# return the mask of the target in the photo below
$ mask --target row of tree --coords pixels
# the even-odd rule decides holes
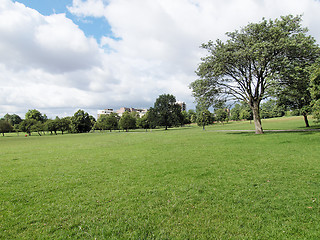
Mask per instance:
[[[130,129],[142,128],[147,129],[158,127],[163,127],[167,130],[168,127],[176,126],[180,126],[191,123],[191,120],[196,121],[195,113],[192,111],[189,112],[181,111],[181,107],[176,103],[176,98],[172,95],[168,94],[164,94],[159,96],[154,105],[144,116],[140,117],[138,113],[134,112],[130,113],[126,111],[121,117],[114,113],[107,115],[102,115],[96,122],[95,118],[82,110],[78,110],[72,117],[66,117],[62,118],[48,119],[46,115],[35,109],[28,111],[25,115],[25,119],[21,119],[18,115],[14,114],[13,115],[7,114],[0,121],[0,131],[4,136],[4,133],[13,131],[20,132],[25,132],[30,135],[33,132],[37,132],[40,136],[46,132],[51,132],[51,134],[57,134],[58,131],[63,133],[67,131],[73,133],[84,133],[93,130],[118,130],[122,129],[127,131]]]

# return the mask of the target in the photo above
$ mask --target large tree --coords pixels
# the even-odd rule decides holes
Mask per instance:
[[[310,82],[310,68],[316,61],[320,54],[319,47],[316,43],[314,38],[310,36],[306,36],[303,34],[298,34],[286,49],[286,54],[280,67],[279,76],[279,80],[275,89],[275,95],[278,99],[278,104],[284,105],[290,109],[298,111],[302,116],[303,114],[306,127],[309,127],[307,115],[312,111],[310,105],[311,101],[311,95],[309,90]]]
[[[310,88],[309,88],[311,95],[312,100],[311,103],[312,110],[313,116],[316,119],[320,122],[320,58],[319,61],[310,68],[311,75],[310,78]]]
[[[198,79],[190,85],[193,91],[194,96],[198,102],[202,102],[202,104],[213,105],[219,101],[228,99],[244,101],[249,105],[253,112],[256,133],[259,134],[263,133],[259,110],[261,101],[269,95],[269,90],[274,87],[281,74],[283,64],[288,63],[288,59],[295,61],[298,58],[308,58],[307,52],[297,50],[309,44],[314,44],[314,40],[310,36],[306,36],[307,30],[301,26],[301,16],[294,16],[290,15],[274,20],[263,20],[258,23],[251,23],[237,31],[227,33],[228,39],[225,43],[218,39],[215,44],[211,41],[201,46],[208,51],[209,55],[203,58],[197,70]]]
[[[151,115],[156,115],[157,126],[164,126],[166,131],[168,129],[167,128],[172,126],[177,125],[181,122],[181,106],[176,103],[176,99],[173,95],[169,94],[162,94],[157,98],[155,103],[154,104],[154,108],[152,108],[148,111],[151,111]]]

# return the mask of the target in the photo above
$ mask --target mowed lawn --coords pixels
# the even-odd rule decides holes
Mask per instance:
[[[320,239],[320,132],[268,132],[263,135],[256,135],[250,132],[218,132],[210,131],[220,127],[211,126],[205,131],[197,127],[187,127],[165,131],[96,133],[71,135],[18,137],[14,135],[0,138],[0,239]]]

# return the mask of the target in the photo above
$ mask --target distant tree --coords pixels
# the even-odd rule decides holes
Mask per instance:
[[[203,130],[205,130],[205,126],[208,125],[212,124],[213,122],[213,117],[209,110],[205,109],[203,110],[199,110],[197,116],[197,124],[198,126],[202,126],[203,128]]]
[[[71,118],[71,128],[72,132],[77,133],[83,133],[88,132],[92,129],[93,125],[93,120],[88,113],[83,111],[84,110],[79,109]]]
[[[147,132],[147,129],[151,128],[151,126],[148,115],[151,113],[149,112],[148,112],[140,118],[138,119],[137,120],[136,125],[137,123],[137,127],[145,129]]]
[[[112,113],[108,115],[101,115],[97,121],[95,125],[96,127],[96,129],[103,130],[110,130],[110,131],[118,129],[118,125],[119,119],[118,115],[116,113]]]
[[[196,123],[197,114],[196,113],[193,109],[189,109],[191,110],[188,110],[188,115],[191,123]]]
[[[34,119],[24,119],[19,125],[20,130],[23,132],[25,132],[29,134],[30,137],[32,131],[33,131],[32,127],[36,124],[38,123],[38,121]]]
[[[231,113],[230,119],[233,120],[237,121],[241,119],[239,117],[241,109],[241,108],[240,104],[236,103],[238,104],[235,104],[233,108],[230,110],[230,115]]]
[[[54,120],[50,119],[46,121],[45,126],[44,124],[44,128],[46,131],[50,131],[51,133],[52,135],[54,131],[55,135],[57,135],[57,132],[59,128],[59,121],[60,119],[58,117]]]
[[[17,114],[13,114],[11,115],[7,113],[4,117],[4,120],[8,121],[13,127],[15,124],[19,124],[22,120]]]
[[[154,108],[152,108],[153,115],[154,113],[156,117],[157,126],[164,126],[166,131],[168,129],[167,128],[172,126],[176,126],[180,123],[181,119],[181,107],[176,102],[176,98],[172,95],[168,94],[164,94],[159,96],[154,104]]]
[[[58,127],[58,131],[59,129],[62,133],[63,136],[64,132],[72,130],[71,129],[71,118],[69,117],[65,117],[60,119],[59,118]]]
[[[136,118],[132,116],[132,115],[127,112],[124,112],[121,117],[119,121],[119,127],[124,130],[126,130],[127,133],[128,131],[128,129],[135,129],[136,125]]]
[[[0,134],[1,132],[4,137],[4,133],[7,133],[13,131],[13,127],[12,126],[8,121],[4,120],[0,120]]]
[[[146,115],[147,117],[147,121],[150,129],[153,129],[157,127],[158,125],[158,116],[157,112],[154,108],[150,107]]]
[[[285,115],[285,110],[284,106],[280,106],[278,105],[276,100],[272,99],[268,100],[268,101],[261,104],[260,115],[261,113],[261,118],[268,118],[281,117]]]
[[[25,119],[33,119],[37,121],[44,122],[47,120],[47,116],[46,115],[42,115],[41,112],[35,109],[31,109],[33,110],[28,110],[28,111],[25,115]]]
[[[37,132],[39,136],[42,136],[41,132],[44,132],[45,130],[45,124],[39,121],[36,121],[35,124],[34,123],[31,127],[31,131],[33,132]]]
[[[214,113],[215,113],[215,117],[216,121],[223,123],[225,121],[227,121],[228,115],[227,111],[224,109],[216,109]]]
[[[180,117],[180,119],[181,117],[180,122],[182,126],[186,124],[190,124],[191,123],[191,119],[189,118],[191,118],[187,111],[185,111],[185,110],[181,112]]]

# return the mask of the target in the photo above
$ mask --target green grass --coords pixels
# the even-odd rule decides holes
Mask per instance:
[[[262,126],[264,130],[300,130],[307,129],[304,124],[304,121],[303,116],[295,116],[293,117],[285,117],[269,119],[262,119]],[[223,124],[219,123],[208,127],[208,129],[213,130],[253,130],[255,129],[254,122],[252,121],[235,121],[237,122],[230,121],[229,123],[225,123]],[[320,127],[319,123],[317,123],[313,120],[311,116],[308,117],[310,126],[311,129],[319,129]]]
[[[318,239],[320,235],[320,147],[320,132],[286,132],[274,133],[268,132],[263,135],[245,132],[223,132],[205,131],[195,126],[165,131],[141,132],[122,132],[51,136],[11,137],[0,137],[0,239],[256,239]],[[285,123],[270,123],[270,127],[297,126],[289,121]],[[225,126],[208,126],[209,130],[225,128]],[[236,123],[228,124],[232,129]],[[268,122],[263,125],[268,129]],[[300,124],[303,128],[302,118]]]

